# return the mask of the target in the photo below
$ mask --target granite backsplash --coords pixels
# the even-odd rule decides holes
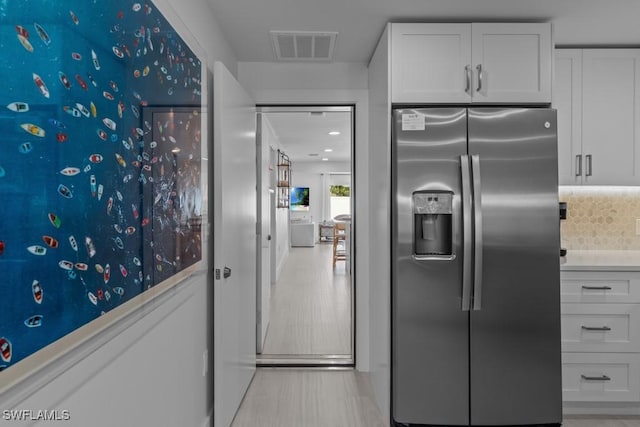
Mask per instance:
[[[567,219],[561,223],[561,246],[569,250],[640,250],[640,236],[636,234],[636,219],[640,219],[640,188],[636,187],[560,187],[559,196],[561,201],[567,203]]]

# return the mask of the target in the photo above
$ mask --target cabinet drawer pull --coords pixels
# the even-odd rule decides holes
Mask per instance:
[[[599,376],[595,376],[597,377],[591,376],[581,375],[581,378],[586,381],[609,381],[612,379],[611,378],[605,375]]]
[[[481,92],[482,91],[483,81],[483,77],[482,64],[478,64],[476,68],[478,72],[478,83],[477,92]]]
[[[607,326],[598,327],[594,327],[586,326],[582,325],[584,326],[581,326],[582,329],[588,331],[611,331],[611,328]]]
[[[582,289],[587,290],[611,290],[613,289],[609,286],[588,286],[584,285],[583,284]]]

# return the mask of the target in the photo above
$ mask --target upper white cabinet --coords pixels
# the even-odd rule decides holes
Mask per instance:
[[[392,103],[551,103],[551,62],[552,48],[550,23],[483,23],[461,24],[420,23],[414,24],[395,24],[391,25],[391,59]]]
[[[555,66],[553,88],[553,107],[557,110],[559,185],[571,185],[582,184],[584,172],[583,165],[584,161],[582,151],[582,49],[557,49],[555,53]]]
[[[391,24],[392,32],[391,60],[392,72],[392,102],[439,102],[466,103],[471,101],[471,24]]]
[[[553,105],[558,111],[559,176],[561,185],[587,184],[592,185],[640,185],[640,105],[640,49],[557,49],[556,56]]]

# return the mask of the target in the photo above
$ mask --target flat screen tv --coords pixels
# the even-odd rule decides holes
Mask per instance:
[[[309,187],[292,187],[290,193],[290,211],[309,211]]]

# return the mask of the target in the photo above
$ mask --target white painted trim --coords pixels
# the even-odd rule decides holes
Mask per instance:
[[[0,394],[0,400],[6,409],[14,407],[59,377],[105,345],[116,338],[122,337],[123,332],[149,316],[155,316],[151,327],[147,327],[144,334],[137,334],[126,340],[120,338],[118,345],[122,350],[122,354],[143,335],[147,333],[165,318],[173,313],[193,296],[197,287],[194,282],[203,278],[204,274],[195,275],[160,294],[155,299],[151,299],[134,311],[129,311],[127,305],[132,300],[113,310],[115,312],[122,307],[122,312],[117,321],[111,322],[107,319],[99,330],[88,334],[79,330],[85,337],[74,345],[68,344],[76,338],[67,336],[57,341],[47,348],[20,362],[27,362],[27,373],[13,381],[6,381],[6,386]],[[65,353],[60,353],[46,364],[40,364],[43,358],[65,345],[70,346]],[[92,323],[84,326],[91,326],[93,330],[96,326]],[[41,365],[33,370],[28,368]],[[107,364],[112,363],[114,359],[110,359]],[[67,397],[59,395],[60,399]],[[97,320],[104,319],[105,315]],[[49,350],[51,346],[56,348]]]

